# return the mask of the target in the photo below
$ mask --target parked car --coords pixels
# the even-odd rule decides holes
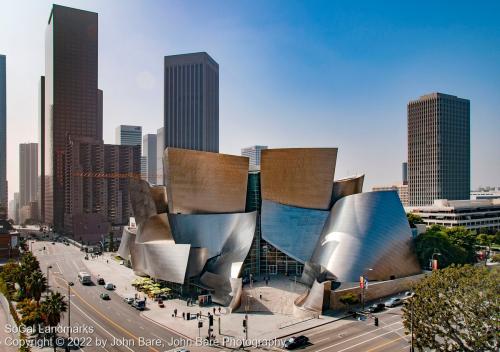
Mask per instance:
[[[158,305],[160,308],[164,308],[165,306],[163,302],[163,300],[160,300],[158,301]]]
[[[377,303],[379,304],[374,304],[369,307],[368,310],[369,312],[374,313],[382,311],[385,309],[385,304],[383,303]]]
[[[293,349],[306,345],[309,341],[308,337],[301,335],[302,336],[295,337],[291,337],[285,341],[284,346],[285,348],[289,350]]]
[[[409,297],[413,296],[414,293],[411,291],[406,291],[405,294],[405,296]]]
[[[103,278],[99,278],[97,281],[98,285],[105,285],[105,280]]]
[[[101,293],[100,296],[101,299],[106,300],[110,300],[110,298],[108,294],[106,293]]]
[[[125,297],[124,300],[126,303],[131,304],[134,302],[134,298],[132,297]]]
[[[394,297],[385,302],[385,306],[388,307],[394,307],[402,304],[402,300],[400,298]]]
[[[109,282],[105,284],[104,287],[107,290],[113,290],[117,287],[115,285]]]

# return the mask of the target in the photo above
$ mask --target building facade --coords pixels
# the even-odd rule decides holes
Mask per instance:
[[[372,188],[372,191],[396,191],[403,206],[408,206],[409,202],[408,185],[402,184],[393,184],[395,185],[381,186],[376,186]]]
[[[424,223],[428,226],[436,224],[447,227],[462,226],[472,230],[487,229],[496,231],[500,230],[500,199],[459,200],[451,200],[442,199],[434,201],[432,205],[428,206],[408,207],[405,209],[421,217]]]
[[[206,52],[194,53],[168,56],[164,57],[164,124],[165,130],[163,151],[166,147],[172,147],[203,151],[219,152],[219,66]]]
[[[38,143],[24,143],[19,145],[19,181],[20,203],[20,207],[29,206],[31,202],[38,202],[38,149]],[[38,215],[32,214],[29,215],[34,219],[38,219]]]
[[[241,155],[249,158],[249,164],[250,170],[260,170],[261,151],[268,148],[267,146],[256,145],[251,147],[243,148],[241,150]]]
[[[119,145],[133,145],[131,146],[137,145],[141,146],[142,142],[142,126],[119,125],[121,126],[116,127],[115,134],[115,139],[116,137],[115,143]]]
[[[6,65],[6,55],[0,55],[0,220],[7,218],[8,212],[8,188],[6,174],[6,156],[7,152],[6,137]]]
[[[44,212],[44,221],[53,224],[56,230],[64,228],[65,199],[64,164],[67,140],[68,136],[77,137],[89,137],[98,140],[102,131],[98,98],[98,17],[97,13],[57,5],[53,5],[48,21],[45,36],[45,113],[44,138],[45,144],[42,148],[45,154],[44,158],[45,188],[43,197],[45,201]]]
[[[156,180],[155,184],[159,185],[163,185],[164,184],[163,175],[163,154],[165,150],[165,129],[166,128],[162,127],[157,130],[157,134],[156,165]]]
[[[157,170],[157,134],[147,134],[143,136],[143,145],[142,154],[146,159],[146,180],[151,184],[157,184],[157,176],[156,178]]]
[[[39,99],[38,103],[39,127],[38,133],[39,141],[39,151],[38,155],[39,175],[39,194],[38,196],[40,213],[39,216],[41,222],[44,223],[45,207],[45,144],[46,146],[45,139],[45,77],[41,75],[39,83],[39,93],[38,97]]]
[[[469,199],[470,185],[470,101],[450,95],[439,93],[432,93],[421,97],[417,100],[409,102],[407,107],[408,119],[408,168],[409,204],[414,206],[429,205],[436,199],[448,199],[452,200]]]
[[[77,241],[80,237],[87,241],[94,241],[109,232],[108,225],[122,225],[127,223],[131,213],[128,188],[130,179],[140,179],[140,145],[115,145],[105,144],[100,140],[84,137],[75,137],[68,140],[65,162],[65,231],[76,236]],[[81,230],[82,226],[87,228],[87,232]]]

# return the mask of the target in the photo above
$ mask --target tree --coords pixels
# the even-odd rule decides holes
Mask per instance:
[[[109,244],[108,248],[109,252],[113,252],[114,250],[114,235],[112,231],[109,234]]]
[[[500,307],[498,300],[500,296],[500,270],[497,268],[490,270],[484,267],[466,266],[451,266],[445,269],[436,271],[423,279],[413,287],[414,295],[408,299],[403,309],[403,323],[408,335],[413,317],[413,336],[415,347],[422,350],[453,351],[480,351],[497,350],[499,337],[498,320],[500,313]]]
[[[422,217],[421,217],[418,215],[411,213],[406,213],[409,224],[411,228],[415,228],[416,227],[415,224],[422,224],[424,223]]]
[[[500,262],[500,254],[496,254],[492,256],[491,259],[492,262]]]
[[[350,310],[350,306],[355,304],[359,303],[359,300],[356,294],[352,293],[347,293],[339,297],[339,300],[342,304],[347,305],[347,309]]]
[[[425,232],[419,235],[415,240],[415,251],[420,263],[423,268],[429,267],[429,261],[435,258],[438,262],[438,267],[443,268],[453,264],[463,264],[467,263],[467,252],[462,248],[451,242],[448,236],[440,226],[433,226]]]
[[[32,327],[39,324],[43,322],[41,311],[39,305],[31,299],[26,299],[18,303],[17,308],[20,312],[22,316],[21,323],[27,326]]]
[[[54,352],[56,352],[56,333],[54,328],[57,327],[60,322],[63,313],[66,312],[67,306],[66,302],[64,300],[64,296],[57,292],[56,293],[52,293],[48,296],[45,299],[42,303],[40,308],[42,315],[44,321],[47,326],[51,327],[53,332],[52,335]]]
[[[43,274],[40,270],[35,270],[26,280],[26,286],[27,294],[35,300],[38,304],[40,300],[42,294],[46,289],[46,283],[47,281]]]
[[[444,231],[450,240],[451,243],[465,250],[466,254],[466,263],[474,263],[476,260],[476,251],[475,247],[478,243],[476,233],[463,227],[451,227],[444,229]]]

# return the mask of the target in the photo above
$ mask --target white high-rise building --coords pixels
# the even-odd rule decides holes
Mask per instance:
[[[249,157],[249,166],[250,170],[260,170],[261,151],[268,148],[267,146],[258,145],[254,145],[246,148],[242,148],[241,151],[241,155],[244,156]]]

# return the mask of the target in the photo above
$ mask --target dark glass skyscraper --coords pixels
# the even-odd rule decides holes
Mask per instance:
[[[164,60],[164,113],[165,141],[164,147],[173,147],[196,150],[214,152],[219,152],[219,68],[217,63],[205,52],[166,56]]]
[[[408,103],[408,172],[409,206],[417,206],[433,204],[434,199],[462,200],[470,198],[470,101],[450,95],[439,93],[432,93],[421,97],[417,100]]]
[[[64,162],[66,146],[69,136],[99,138],[102,130],[102,119],[100,115],[98,97],[98,17],[97,13],[85,11],[57,5],[53,5],[46,31],[45,60],[45,146],[41,147],[45,154],[44,162],[45,180],[45,193],[43,197],[45,201],[45,222],[54,224],[55,228],[62,228],[64,220]]]
[[[6,174],[6,58],[4,55],[0,55],[0,219],[4,219],[7,217],[8,209],[8,194]]]

